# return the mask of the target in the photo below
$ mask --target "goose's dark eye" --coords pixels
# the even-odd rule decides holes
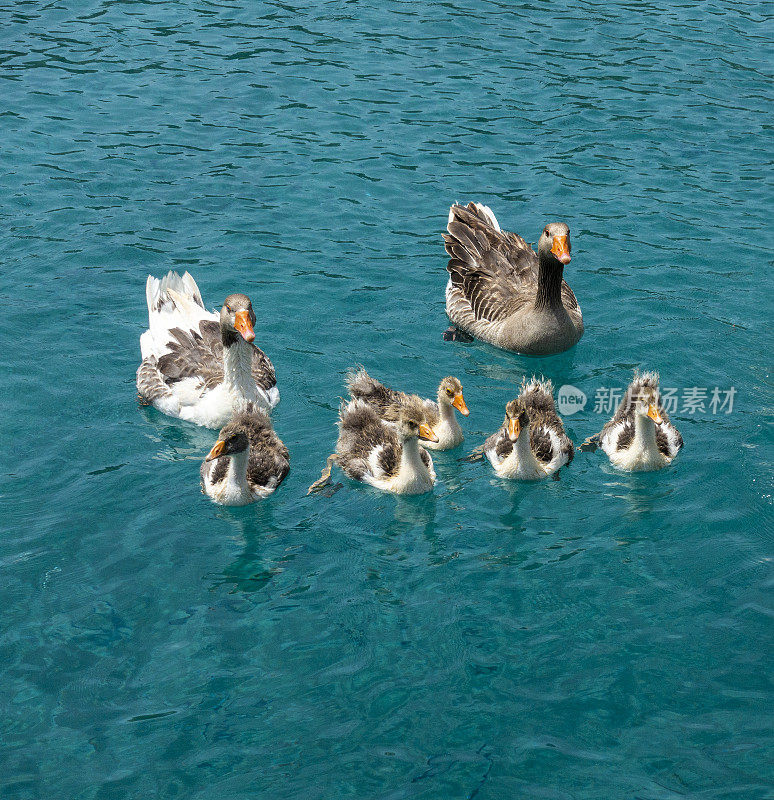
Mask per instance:
[[[232,309],[231,308],[227,303],[225,306],[225,311],[226,309],[227,313],[233,313]]]
[[[550,236],[549,231],[547,227],[544,231],[544,235],[546,236]]]

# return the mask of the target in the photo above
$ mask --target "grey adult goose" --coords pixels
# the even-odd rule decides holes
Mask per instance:
[[[563,268],[570,260],[571,249],[568,225],[560,222],[548,223],[540,235],[537,252],[521,237],[513,233],[502,231],[492,211],[486,206],[472,202],[466,207],[456,204],[451,207],[445,239],[445,248],[450,257],[447,267],[450,276],[446,290],[446,312],[453,324],[477,338],[504,349],[530,355],[549,355],[564,351],[577,343],[584,330],[581,310],[573,292],[563,278]]]

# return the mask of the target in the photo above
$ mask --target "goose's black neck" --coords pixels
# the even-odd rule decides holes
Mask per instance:
[[[563,265],[550,254],[539,253],[539,261],[538,284],[535,306],[538,309],[548,308],[561,305],[561,288],[563,277]]]

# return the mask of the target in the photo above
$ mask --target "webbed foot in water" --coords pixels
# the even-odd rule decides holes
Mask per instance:
[[[461,330],[454,326],[451,326],[443,332],[442,337],[445,341],[456,341],[468,343],[472,342],[475,338],[468,333]]]
[[[327,492],[323,491],[331,483],[331,473],[332,465],[337,459],[337,455],[333,454],[328,457],[326,464],[322,471],[321,477],[310,486],[306,495],[321,493],[329,498],[343,484],[340,484]]]
[[[588,452],[593,452],[597,450],[600,444],[599,434],[592,436],[587,438],[581,445],[576,448],[577,451]]]
[[[474,463],[483,460],[484,456],[484,445],[481,445],[476,448],[468,455],[457,460],[460,462],[469,462]]]

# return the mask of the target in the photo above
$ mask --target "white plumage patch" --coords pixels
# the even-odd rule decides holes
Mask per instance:
[[[562,446],[558,435],[551,427],[542,426],[542,432],[548,435],[551,443],[551,460],[543,466],[547,474],[551,474],[563,466],[568,462],[568,455],[562,451]]]
[[[267,397],[268,404],[272,409],[277,406],[280,400],[280,396],[278,388],[275,386],[268,389],[265,393]]]
[[[368,454],[368,464],[370,471],[374,477],[379,478],[383,477],[385,474],[379,463],[379,456],[384,449],[384,445],[379,444]]]
[[[662,428],[666,434],[669,446],[670,457],[673,458],[677,455],[680,449],[680,445],[676,429],[669,425],[663,425]]]
[[[501,464],[503,459],[500,457],[498,455],[495,448],[490,449],[485,451],[485,455],[489,461],[493,468],[497,469]]]

